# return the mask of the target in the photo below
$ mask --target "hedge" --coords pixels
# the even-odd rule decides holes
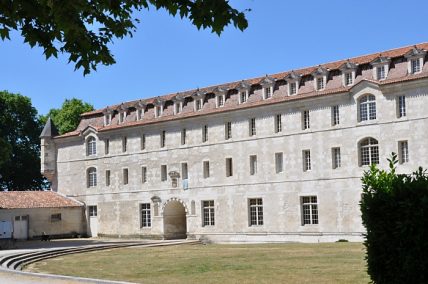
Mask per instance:
[[[421,168],[412,174],[396,174],[397,157],[394,153],[389,162],[389,171],[378,169],[376,165],[372,165],[369,171],[365,172],[362,179],[363,185],[362,199],[360,204],[363,224],[366,229],[365,242],[368,273],[374,283],[428,283],[428,174]]]

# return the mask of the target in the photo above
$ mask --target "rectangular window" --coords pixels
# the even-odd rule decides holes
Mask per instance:
[[[58,222],[62,220],[62,218],[61,213],[57,213],[59,214],[52,214],[51,217],[51,222]]]
[[[205,124],[202,128],[202,142],[204,143],[208,141],[208,126],[206,125]]]
[[[309,110],[304,110],[302,113],[302,129],[305,130],[310,128],[310,115]]]
[[[212,200],[208,201],[202,201],[202,208],[203,222],[203,226],[214,226],[215,224],[215,214],[214,201]]]
[[[251,155],[250,158],[250,175],[255,175],[257,172],[257,156],[255,155]]]
[[[281,152],[279,153],[275,153],[275,163],[276,173],[280,173],[283,172],[283,153]]]
[[[313,224],[318,224],[318,211],[317,196],[303,196],[305,197],[301,197],[302,211],[302,225]]]
[[[89,217],[96,217],[97,215],[97,206],[88,206],[88,213]]]
[[[228,140],[232,138],[232,123],[230,122],[226,122],[225,125],[225,140]]]
[[[187,141],[186,142],[187,138],[187,133],[186,129],[182,129],[181,134],[181,145],[185,145]]]
[[[122,152],[126,152],[127,150],[127,137],[122,137]]]
[[[128,169],[123,169],[123,184],[126,185],[128,184]]]
[[[217,103],[218,107],[220,107],[224,106],[224,97],[223,95],[219,95],[218,97],[217,95]]]
[[[182,179],[188,179],[188,164],[186,163],[181,163],[181,171]]]
[[[334,126],[339,124],[340,122],[339,107],[340,106],[337,105],[333,106],[331,111],[332,113],[331,112],[332,118],[332,125]]]
[[[398,116],[399,118],[407,116],[406,115],[406,97],[403,95],[398,97]]]
[[[263,225],[263,203],[262,198],[256,198],[254,199],[249,199],[249,226],[259,226]]]
[[[146,138],[145,134],[141,134],[140,140],[140,144],[141,150],[145,150],[146,146]]]
[[[210,176],[210,166],[209,161],[203,161],[203,177],[205,178],[209,178]]]
[[[303,169],[306,173],[306,171],[310,171],[311,169],[311,159],[310,150],[304,150],[303,153]]]
[[[106,139],[105,142],[105,153],[106,155],[109,154],[109,146],[110,142],[109,144],[109,139]]]
[[[161,165],[161,181],[166,181],[167,179],[167,165]]]
[[[408,145],[408,141],[400,141],[398,142],[399,148],[399,159],[400,163],[405,163],[409,162],[409,154]]]
[[[253,136],[256,135],[256,120],[255,118],[251,118],[249,121],[249,136]]]
[[[197,111],[201,110],[202,106],[202,100],[200,99],[196,99],[195,104],[196,111]]]
[[[165,147],[166,137],[166,131],[162,131],[160,135],[160,146],[161,148]]]
[[[141,179],[142,183],[146,183],[147,181],[147,168],[148,167],[144,166],[142,168],[142,177]]]
[[[141,204],[141,227],[151,227],[151,208],[150,203],[145,203]]]
[[[241,103],[245,103],[247,100],[247,92],[245,91],[241,92],[240,93],[240,101]]]
[[[335,169],[341,167],[341,155],[340,148],[338,147],[334,147],[336,148],[332,148],[332,168]]]
[[[105,179],[106,186],[110,186],[110,170],[106,170],[105,175],[106,181]]]
[[[181,106],[180,102],[176,102],[174,105],[175,109],[175,114],[179,114],[181,111]]]
[[[345,73],[345,85],[348,86],[353,84],[353,79],[352,72],[347,72],[349,73]]]
[[[272,88],[270,87],[266,87],[268,88],[264,88],[264,91],[265,99],[268,99],[272,97]]]
[[[233,175],[233,165],[232,158],[226,158],[226,177],[234,176]]]
[[[155,117],[160,117],[162,114],[162,110],[161,106],[155,106]]]
[[[275,129],[274,128],[275,133],[283,132],[282,131],[282,118],[281,114],[276,114],[278,115],[275,115],[274,127]]]
[[[377,80],[382,80],[386,78],[385,67],[385,65],[381,65],[383,66],[380,66],[376,68],[377,72]]]
[[[320,78],[316,78],[316,82],[317,90],[323,90],[325,86],[324,77],[318,77]]]
[[[420,59],[418,58],[419,59],[415,59],[411,60],[411,73],[413,74],[417,73],[421,71]]]
[[[297,92],[297,82],[293,82],[289,83],[290,85],[289,89],[290,95],[295,95]]]

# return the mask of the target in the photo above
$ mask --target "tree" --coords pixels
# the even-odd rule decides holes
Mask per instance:
[[[42,176],[40,172],[40,142],[39,137],[42,127],[37,117],[37,110],[32,106],[30,98],[18,94],[14,94],[3,91],[0,94],[0,171],[1,176],[0,181],[0,190],[39,190],[46,187],[46,181]]]
[[[80,116],[82,113],[94,110],[94,107],[90,104],[86,103],[79,99],[73,98],[69,100],[67,98],[62,105],[61,109],[51,109],[46,116],[41,116],[40,120],[44,125],[50,116],[60,134],[72,131],[76,129],[80,121]]]
[[[86,0],[61,1],[49,0],[33,1],[21,0],[6,0],[0,2],[0,36],[3,40],[10,39],[9,35],[11,30],[20,31],[26,43],[33,47],[37,45],[42,47],[47,59],[52,56],[57,57],[58,52],[69,54],[69,62],[75,62],[75,69],[83,68],[84,75],[89,74],[91,70],[96,70],[97,64],[112,65],[115,61],[107,45],[115,39],[130,36],[136,31],[136,24],[140,21],[134,17],[135,13],[152,6],[158,9],[164,8],[173,16],[178,15],[182,18],[189,18],[197,28],[209,28],[215,33],[220,35],[224,28],[231,23],[240,30],[244,30],[248,25],[244,12],[236,10],[229,5],[228,0],[141,0],[125,1],[113,0],[109,1],[97,0],[90,1]]]

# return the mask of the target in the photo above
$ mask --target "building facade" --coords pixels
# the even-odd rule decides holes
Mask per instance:
[[[83,202],[87,207],[88,233],[95,236],[170,238],[200,238],[218,242],[244,242],[289,241],[312,242],[346,240],[361,241],[364,230],[361,221],[359,207],[362,174],[372,163],[387,168],[387,159],[393,151],[399,155],[398,172],[411,172],[419,166],[428,166],[428,65],[425,60],[428,43],[411,46],[288,72],[143,100],[128,102],[83,114],[77,130],[57,136],[49,120],[42,137],[42,171],[52,183],[52,189]]]

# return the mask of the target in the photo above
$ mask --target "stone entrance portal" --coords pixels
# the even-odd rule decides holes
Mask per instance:
[[[186,210],[182,203],[176,200],[172,200],[167,202],[163,210],[164,232],[164,239],[187,239],[187,229]]]

